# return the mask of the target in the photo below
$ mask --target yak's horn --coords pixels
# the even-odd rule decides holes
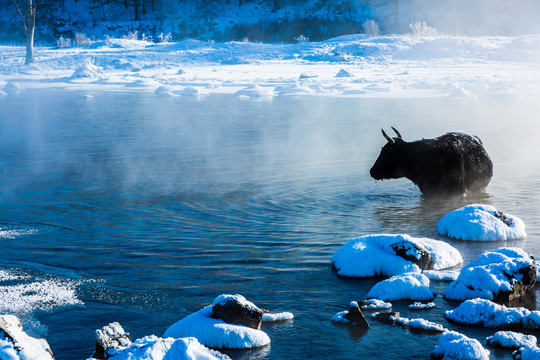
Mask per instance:
[[[389,143],[394,144],[395,142],[395,140],[388,136],[383,129],[381,129],[382,133],[385,138]]]
[[[398,139],[402,140],[402,137],[400,133],[393,127],[392,128],[394,132],[395,132],[398,137]]]

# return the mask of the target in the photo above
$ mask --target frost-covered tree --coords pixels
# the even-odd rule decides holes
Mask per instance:
[[[34,35],[36,20],[36,14],[37,8],[36,4],[34,0],[13,0],[13,4],[14,4],[20,17],[22,23],[26,38],[26,57],[25,64],[29,64],[35,62],[33,45],[34,43]]]

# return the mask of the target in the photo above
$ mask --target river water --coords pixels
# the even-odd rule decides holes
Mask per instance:
[[[170,324],[209,304],[221,293],[240,294],[265,309],[294,312],[295,320],[263,327],[273,342],[260,350],[224,351],[235,359],[383,359],[426,358],[438,342],[438,335],[414,332],[395,326],[374,322],[365,334],[329,321],[352,300],[361,300],[379,279],[350,279],[337,277],[329,262],[336,249],[357,236],[380,233],[401,233],[444,240],[460,250],[466,263],[476,259],[482,251],[517,245],[540,257],[540,146],[537,138],[540,104],[517,99],[376,99],[282,96],[271,99],[243,100],[227,95],[164,98],[149,94],[114,92],[23,91],[0,97],[0,296],[0,313],[18,314],[29,334],[46,337],[57,359],[86,359],[93,353],[96,329],[118,320],[134,339],[153,334],[160,336]],[[368,172],[385,141],[379,129],[392,126],[396,127],[407,140],[434,137],[449,131],[461,130],[480,136],[494,163],[494,176],[486,194],[476,198],[426,200],[408,180],[372,181]],[[436,231],[437,221],[448,212],[469,203],[493,204],[497,209],[520,217],[526,223],[527,239],[506,242],[461,242],[441,237]],[[431,287],[439,293],[434,311],[410,312],[408,301],[394,303],[393,309],[406,317],[422,317],[484,341],[496,330],[463,327],[446,322],[444,311],[457,305],[441,297],[448,283],[432,281]],[[511,359],[510,351],[492,350],[492,359]]]

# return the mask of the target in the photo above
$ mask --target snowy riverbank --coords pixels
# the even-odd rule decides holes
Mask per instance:
[[[526,98],[540,95],[540,35],[513,37],[449,37],[445,36],[415,37],[410,35],[369,37],[365,35],[349,35],[322,42],[291,44],[268,44],[241,42],[216,43],[193,40],[186,40],[176,43],[154,43],[136,40],[112,39],[87,43],[86,47],[53,48],[41,47],[36,49],[36,64],[24,66],[24,48],[20,46],[0,46],[0,89],[7,93],[14,88],[59,88],[93,90],[154,91],[162,86],[169,86],[156,91],[161,95],[200,95],[216,93],[235,94],[244,97],[309,94],[339,96],[382,97],[451,97],[472,99],[493,98]]]

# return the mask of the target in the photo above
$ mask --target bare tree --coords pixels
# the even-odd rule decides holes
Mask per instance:
[[[34,35],[36,20],[36,14],[37,8],[36,3],[32,0],[13,0],[13,4],[14,4],[20,17],[26,37],[26,57],[25,64],[29,64],[35,62],[33,45],[34,43]],[[19,1],[25,1],[26,13],[26,17],[21,8]]]

